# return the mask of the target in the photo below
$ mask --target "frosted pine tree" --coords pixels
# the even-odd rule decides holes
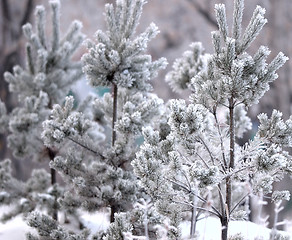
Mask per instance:
[[[44,129],[42,137],[47,147],[51,148],[68,144],[73,144],[75,150],[71,149],[65,157],[56,157],[51,163],[51,167],[60,172],[68,183],[72,184],[78,197],[76,201],[71,200],[74,194],[68,192],[61,201],[66,206],[82,207],[90,211],[95,211],[105,207],[111,207],[110,221],[113,222],[116,213],[130,209],[136,200],[137,186],[130,163],[135,157],[138,147],[137,140],[142,134],[142,127],[152,125],[156,117],[161,115],[163,101],[153,94],[150,80],[157,75],[158,70],[166,66],[166,60],[162,58],[153,62],[151,56],[145,53],[149,41],[157,35],[158,29],[153,23],[142,33],[135,37],[135,30],[137,26],[142,12],[142,8],[146,1],[142,0],[117,0],[115,6],[111,4],[106,4],[105,13],[107,28],[106,32],[96,31],[96,42],[89,40],[86,43],[88,51],[82,58],[83,68],[90,85],[94,87],[102,86],[111,88],[112,92],[106,94],[101,98],[95,97],[87,103],[91,106],[88,114],[73,110],[73,98],[66,98],[64,106],[55,105],[53,109],[51,119],[44,122]],[[104,133],[106,137],[103,142],[99,142],[100,129],[94,127],[98,122],[103,123],[105,128]]]
[[[82,58],[84,72],[92,87],[108,87],[112,91],[102,97],[90,96],[76,108],[73,96],[66,97],[71,86],[81,75],[81,64],[70,61],[72,55],[83,39],[80,23],[74,22],[65,37],[61,39],[59,29],[59,1],[51,1],[53,29],[52,41],[45,38],[45,12],[43,6],[36,9],[37,32],[33,33],[31,25],[24,25],[24,32],[29,41],[27,48],[27,64],[25,68],[15,67],[13,74],[6,72],[5,77],[9,83],[11,91],[18,94],[21,105],[11,113],[7,113],[5,105],[0,101],[0,130],[10,129],[9,144],[15,155],[21,158],[32,157],[38,160],[50,160],[51,175],[44,170],[35,170],[27,182],[22,183],[11,176],[10,160],[5,160],[0,165],[0,203],[14,202],[16,207],[2,219],[7,220],[20,213],[28,212],[27,223],[38,231],[38,237],[28,233],[27,239],[90,239],[88,230],[78,233],[71,233],[57,222],[57,211],[61,207],[72,214],[80,207],[92,212],[105,207],[110,208],[110,225],[105,236],[98,233],[92,239],[181,239],[180,225],[183,218],[190,221],[190,238],[196,238],[196,222],[202,218],[212,215],[220,219],[222,226],[222,239],[226,240],[228,235],[228,225],[231,220],[246,219],[249,212],[249,197],[254,195],[265,196],[270,193],[278,211],[283,200],[290,199],[287,191],[273,192],[272,183],[281,180],[285,173],[292,173],[291,156],[283,148],[291,147],[292,117],[285,122],[280,112],[274,110],[270,118],[265,114],[259,115],[260,126],[254,139],[241,146],[237,142],[252,125],[246,113],[249,107],[257,103],[277,77],[276,72],[288,59],[281,52],[269,63],[265,63],[270,52],[267,47],[261,46],[253,56],[248,53],[248,48],[267,21],[264,17],[265,10],[258,6],[255,10],[248,26],[243,33],[241,25],[244,5],[243,0],[234,0],[233,26],[230,32],[227,24],[224,4],[215,5],[215,9],[219,30],[212,33],[214,54],[205,54],[202,44],[196,43],[174,63],[173,70],[168,74],[166,79],[174,90],[182,91],[188,89],[192,92],[189,103],[183,100],[171,100],[169,108],[153,93],[150,81],[166,63],[164,58],[152,62],[151,56],[145,53],[148,43],[159,32],[153,23],[140,35],[135,34],[145,0],[117,0],[115,5],[107,4],[105,9],[107,32],[97,31],[95,41],[86,40],[88,51]],[[62,174],[68,188],[62,189],[55,183],[55,170]],[[44,206],[52,217],[33,211]],[[272,239],[278,235],[276,225],[271,234]],[[144,142],[140,148],[138,141],[143,132]]]
[[[245,219],[249,213],[248,199],[252,195],[266,195],[273,192],[272,183],[281,180],[286,172],[291,173],[291,156],[282,148],[291,147],[292,117],[285,122],[282,118],[282,114],[274,109],[270,118],[265,114],[259,115],[260,126],[254,139],[247,142],[243,147],[236,142],[245,132],[251,128],[251,123],[246,111],[249,107],[257,103],[269,88],[269,84],[278,77],[276,71],[289,59],[281,52],[269,63],[265,63],[270,52],[267,47],[261,46],[254,55],[247,54],[248,49],[267,21],[264,17],[265,10],[259,6],[255,9],[249,24],[243,32],[241,27],[244,4],[244,0],[234,0],[233,24],[231,32],[227,25],[225,7],[222,3],[214,6],[219,30],[212,33],[214,53],[210,55],[204,54],[201,44],[197,43],[192,45],[192,50],[184,54],[182,58],[175,62],[173,71],[167,75],[167,80],[174,89],[181,90],[188,88],[192,91],[189,105],[183,100],[172,100],[169,121],[170,133],[162,139],[160,133],[149,127],[144,128],[143,133],[145,141],[132,164],[141,184],[152,198],[154,204],[159,212],[170,219],[170,223],[176,230],[168,234],[169,238],[174,239],[180,238],[179,226],[185,213],[189,212],[191,225],[190,230],[190,237],[194,239],[196,230],[196,223],[198,219],[211,215],[219,217],[222,227],[222,239],[226,240],[228,235],[228,224],[230,220]],[[281,200],[288,199],[287,192],[282,192],[276,196],[282,196]]]
[[[30,23],[23,26],[23,30],[24,34],[27,39],[26,50],[26,66],[23,68],[19,66],[14,66],[13,73],[5,72],[5,79],[9,84],[9,90],[18,95],[19,105],[11,113],[7,113],[4,103],[0,102],[0,110],[1,131],[8,131],[8,144],[16,158],[25,159],[31,158],[36,161],[48,161],[53,159],[56,155],[61,154],[61,148],[49,148],[44,145],[41,138],[42,126],[42,122],[49,118],[50,112],[54,104],[63,102],[65,97],[71,88],[73,83],[77,81],[82,75],[81,63],[71,61],[72,56],[82,42],[84,37],[80,31],[82,26],[80,22],[76,21],[72,23],[64,37],[61,37],[60,28],[60,5],[59,1],[50,1],[52,29],[52,36],[46,37],[46,12],[44,6],[37,6],[35,11],[36,27],[35,34]],[[15,207],[8,216],[4,216],[4,221],[20,213],[28,212],[40,207],[47,210],[54,219],[57,219],[57,214],[60,206],[56,199],[63,194],[63,190],[56,182],[56,177],[55,170],[51,168],[51,174],[46,173],[45,170],[41,170],[33,171],[31,178],[25,183],[21,183],[11,176],[10,165],[9,161],[5,161],[1,166],[1,204],[14,203]]]

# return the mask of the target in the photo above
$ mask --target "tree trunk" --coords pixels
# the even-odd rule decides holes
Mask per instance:
[[[111,210],[110,221],[111,223],[114,222],[115,219],[114,216],[115,213],[118,212],[118,208],[114,205],[111,206]]]
[[[193,198],[193,205],[192,209],[191,222],[191,230],[190,235],[191,239],[193,239],[195,235],[196,228],[197,214],[197,197],[194,193]]]
[[[117,104],[118,92],[118,88],[116,84],[113,84],[113,88],[112,92],[113,98],[113,107],[112,124],[112,147],[114,147],[116,139],[116,135],[115,126],[117,119]],[[114,222],[114,215],[118,210],[114,203],[112,206],[111,204],[111,211],[110,222]]]
[[[229,220],[228,220],[227,216],[223,217],[221,219],[221,224],[222,228],[221,233],[221,239],[223,240],[227,240],[228,232],[228,224]]]
[[[232,181],[230,177],[226,177],[226,198],[225,207],[224,211],[222,208],[222,213],[223,217],[221,218],[222,230],[222,240],[227,240],[228,230],[228,225],[231,207],[232,207]],[[228,166],[228,170],[232,170],[234,167],[235,155],[234,157],[235,144],[235,140],[234,111],[234,100],[232,96],[229,100],[229,128],[230,140],[229,144],[230,146],[229,157],[230,161]]]

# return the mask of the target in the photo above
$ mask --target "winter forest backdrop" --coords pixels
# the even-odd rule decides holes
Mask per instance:
[[[137,29],[138,33],[143,32],[152,21],[157,25],[160,31],[156,38],[149,42],[147,53],[152,56],[153,61],[165,56],[169,64],[165,69],[160,71],[157,77],[152,80],[154,91],[161,98],[166,101],[175,98],[182,98],[187,100],[189,92],[181,94],[173,92],[165,80],[165,74],[171,70],[175,59],[180,58],[185,51],[189,49],[190,44],[197,41],[202,42],[207,53],[213,53],[211,32],[218,29],[213,6],[218,3],[224,3],[226,7],[228,25],[232,26],[233,1],[229,0],[166,0],[153,0],[149,0],[143,9],[143,13]],[[34,17],[35,6],[40,4],[49,9],[48,1],[32,0],[23,1],[11,0],[2,0],[1,7],[0,23],[1,27],[0,42],[0,99],[4,101],[9,113],[17,104],[16,97],[8,91],[8,86],[3,77],[5,71],[12,72],[12,67],[17,64],[24,65],[25,61],[25,41],[23,37],[21,26],[27,22],[34,24]],[[280,51],[291,58],[292,54],[291,42],[292,38],[292,20],[291,16],[292,4],[291,0],[257,0],[245,0],[245,6],[243,18],[243,26],[247,25],[255,8],[259,5],[265,8],[268,22],[249,49],[249,53],[253,55],[262,44],[268,46],[271,52],[267,60],[269,63]],[[75,19],[80,20],[83,24],[82,32],[91,40],[97,29],[106,30],[104,18],[104,4],[109,3],[115,4],[115,0],[110,1],[100,0],[88,0],[84,1],[78,0],[62,0],[61,17],[61,31],[65,32],[71,22]],[[257,105],[252,106],[248,113],[251,118],[255,129],[259,124],[256,116],[262,112],[266,113],[270,116],[273,109],[277,109],[283,113],[283,119],[287,120],[291,114],[292,92],[292,80],[290,72],[292,71],[292,62],[288,61],[278,72],[279,78],[270,85],[271,89],[264,96]],[[13,172],[18,179],[25,180],[29,177],[32,166],[41,167],[40,163],[29,161],[24,162],[14,158],[6,144],[6,136],[2,133],[0,145],[0,160],[7,158],[13,159]],[[292,191],[292,181],[289,177],[280,183],[275,183],[275,189],[286,189]],[[292,200],[286,203],[285,210],[281,212],[281,218],[288,217],[292,210]],[[83,46],[75,54],[73,59],[78,60],[88,50]],[[274,210],[270,205],[265,209],[269,215],[273,216]],[[88,89],[81,84],[79,87],[82,91],[83,97]],[[47,22],[50,22],[50,13],[47,13]],[[49,25],[47,30],[49,34],[52,30]],[[245,138],[253,137],[252,130],[249,136]]]

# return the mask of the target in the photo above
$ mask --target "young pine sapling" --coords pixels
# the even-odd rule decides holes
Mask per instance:
[[[82,26],[80,22],[74,21],[63,38],[60,35],[60,15],[59,11],[60,5],[59,1],[50,1],[50,5],[52,13],[52,34],[51,38],[47,37],[45,26],[46,14],[44,6],[37,6],[35,11],[36,25],[36,33],[33,32],[31,24],[28,23],[23,26],[23,32],[28,41],[26,45],[26,67],[15,66],[12,73],[6,72],[4,76],[9,85],[9,90],[18,95],[19,105],[10,113],[6,113],[5,106],[1,101],[0,105],[1,113],[0,120],[4,127],[1,126],[1,131],[8,130],[8,146],[12,149],[13,154],[16,158],[25,159],[31,158],[37,161],[53,160],[55,156],[59,154],[60,149],[46,147],[41,138],[42,126],[42,122],[49,118],[51,110],[54,104],[62,103],[72,86],[82,75],[81,63],[72,61],[71,58],[82,42],[84,37],[80,30]],[[42,170],[35,171],[26,183],[21,183],[9,175],[1,184],[2,192],[5,197],[1,199],[2,203],[16,203],[16,209],[12,210],[10,217],[20,213],[30,211],[37,208],[46,206],[54,219],[57,219],[59,205],[56,199],[62,195],[63,190],[56,184],[56,172],[52,168],[50,177],[51,187],[47,185],[46,174],[41,174]],[[1,165],[1,171],[9,167],[10,163],[7,161]],[[30,207],[24,208],[20,205],[25,202]],[[9,171],[3,174],[9,174]]]
[[[142,0],[117,0],[115,7],[111,4],[107,4],[105,8],[105,14],[108,31],[96,31],[96,37],[97,43],[90,40],[86,41],[88,52],[82,57],[83,68],[90,85],[94,87],[102,86],[111,88],[113,93],[107,93],[101,98],[92,99],[91,105],[93,106],[92,119],[87,119],[88,123],[82,120],[83,113],[72,111],[72,98],[67,98],[63,108],[59,105],[54,106],[52,118],[44,122],[43,138],[47,147],[65,144],[66,141],[72,141],[79,152],[69,151],[66,157],[56,157],[51,163],[51,167],[61,173],[67,181],[73,184],[79,199],[75,204],[91,211],[98,210],[103,207],[111,207],[110,222],[114,221],[115,213],[128,210],[136,200],[137,186],[130,163],[135,157],[138,147],[136,140],[140,137],[143,126],[151,125],[155,118],[161,114],[160,106],[164,102],[151,93],[152,88],[149,81],[157,75],[158,70],[166,66],[166,61],[162,58],[153,62],[150,55],[145,54],[148,42],[158,34],[157,28],[153,23],[142,33],[135,38],[134,34],[142,12],[142,8],[146,1]],[[101,143],[87,137],[88,126],[96,124],[96,119],[94,111],[101,111],[105,122],[105,135],[109,128],[112,136]],[[72,204],[68,193],[66,200],[68,205]]]
[[[171,237],[175,239],[180,236],[179,227],[182,220],[182,213],[188,211],[190,215],[190,237],[194,239],[196,223],[201,213],[210,214],[219,218],[222,226],[222,240],[227,240],[229,222],[233,219],[246,219],[249,210],[243,202],[248,202],[248,197],[254,194],[262,194],[266,195],[272,192],[272,183],[281,180],[286,172],[291,173],[291,156],[283,149],[292,146],[291,136],[292,130],[292,117],[284,122],[279,112],[274,110],[270,118],[265,114],[258,115],[260,123],[256,137],[241,147],[237,142],[252,125],[245,111],[251,106],[257,103],[269,88],[269,84],[278,77],[276,71],[289,59],[281,52],[267,65],[266,60],[270,52],[267,47],[261,46],[252,57],[246,52],[267,21],[264,17],[265,10],[259,6],[255,9],[249,24],[243,33],[241,27],[244,4],[244,0],[234,0],[234,8],[232,32],[228,28],[226,18],[225,7],[222,3],[214,6],[219,30],[212,32],[214,54],[208,55],[203,53],[202,45],[198,43],[192,44],[192,50],[184,54],[182,59],[177,60],[174,64],[174,70],[167,75],[167,80],[173,88],[179,90],[190,89],[192,93],[188,104],[183,100],[172,100],[169,120],[170,132],[166,138],[161,138],[159,132],[147,127],[143,129],[145,141],[132,164],[140,182],[152,199],[158,211],[171,219],[171,224],[178,229]],[[220,117],[222,112],[227,114]]]

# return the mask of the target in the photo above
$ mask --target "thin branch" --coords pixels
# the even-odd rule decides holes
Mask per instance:
[[[196,154],[201,160],[208,169],[210,169],[210,167],[200,154],[197,152],[196,153]]]
[[[248,193],[242,197],[235,205],[232,209],[231,208],[230,214],[230,216],[239,205],[240,204],[242,203],[245,198],[250,194]]]
[[[226,216],[225,215],[224,199],[221,189],[221,188],[219,184],[218,184],[217,188],[218,190],[220,203],[221,207],[222,217]]]
[[[229,132],[230,136],[229,143],[230,144],[229,148],[229,163],[228,170],[232,169],[234,168],[235,160],[235,129],[234,110],[234,103],[235,105],[234,99],[232,96],[229,100]],[[230,211],[232,202],[232,187],[231,178],[232,177],[228,176],[226,178],[226,202],[229,213],[226,213],[230,215]]]
[[[235,138],[235,128],[234,111],[234,101],[232,96],[229,100],[229,124],[230,142],[230,157],[229,168],[234,168],[235,158]]]
[[[184,190],[188,192],[189,193],[193,192],[192,191],[192,190],[187,188],[186,186],[181,183],[179,183],[177,179],[176,181],[169,179],[165,179],[176,185],[180,187]]]
[[[182,174],[183,174],[187,182],[189,189],[191,189],[191,185],[187,176],[184,170],[182,170]]]
[[[203,198],[190,189],[189,189],[183,185],[170,179],[167,179],[167,180],[176,185],[182,188],[189,193],[193,194],[194,195],[200,200],[206,204],[208,204],[207,200]],[[212,205],[209,206],[218,214],[221,215],[219,211]]]
[[[230,173],[222,179],[226,179],[227,177],[231,177],[233,175],[245,170],[251,168],[255,167],[253,166],[247,166],[243,167],[235,171]]]
[[[191,224],[190,237],[193,238],[194,238],[194,237],[196,230],[197,214],[197,207],[198,209],[197,202],[197,198],[195,194],[193,196],[193,204],[191,216]]]
[[[226,171],[227,165],[227,163],[225,155],[225,149],[224,147],[222,134],[219,123],[216,112],[216,109],[213,114],[214,116],[217,127],[218,132],[220,139],[220,143],[222,154],[222,156],[224,164],[225,169],[222,170]]]
[[[54,196],[54,201],[53,205],[52,218],[57,221],[58,221],[58,207],[57,196],[53,194]],[[56,176],[56,170],[52,168],[50,168],[51,180],[51,185],[53,186],[55,185],[57,181]],[[49,158],[52,162],[56,156],[56,152],[50,148],[47,148],[47,150],[49,157]]]
[[[202,143],[209,154],[213,164],[215,165],[215,161],[213,155],[211,151],[207,145],[201,137],[198,137],[198,138],[200,141]]]
[[[213,19],[212,15],[206,10],[202,8],[203,7],[199,5],[196,1],[197,0],[187,0],[189,3],[193,5],[202,16],[206,19],[209,24],[213,26],[218,27],[217,23],[215,19]]]
[[[219,214],[208,209],[201,207],[196,207],[197,209],[205,211],[210,213],[218,217],[219,219],[220,217],[220,215],[217,215]],[[193,204],[191,204],[187,202],[182,202],[174,200],[173,201],[173,202],[179,204],[183,204],[187,206],[189,206],[193,208],[194,207]]]
[[[197,207],[197,209],[204,211],[206,211],[218,217],[219,219],[221,216],[220,212],[216,213],[218,212],[214,212],[208,209],[200,207]]]
[[[97,155],[103,159],[106,159],[102,154],[90,148],[84,144],[76,140],[71,137],[68,136],[67,138],[71,141],[87,150]]]
[[[99,157],[103,160],[107,159],[113,166],[113,167],[118,168],[118,166],[114,163],[112,159],[108,159],[99,152],[96,151],[92,149],[83,143],[79,142],[78,140],[74,139],[73,138],[68,136],[67,138],[74,143],[78,145],[91,152]]]
[[[193,163],[194,162],[189,161],[178,149],[178,151],[182,158],[183,158],[187,161],[185,162],[189,162],[187,166],[190,166],[192,169]],[[202,157],[202,155],[201,157],[197,151],[195,153],[201,160],[207,168],[211,168],[210,167],[207,163]]]

